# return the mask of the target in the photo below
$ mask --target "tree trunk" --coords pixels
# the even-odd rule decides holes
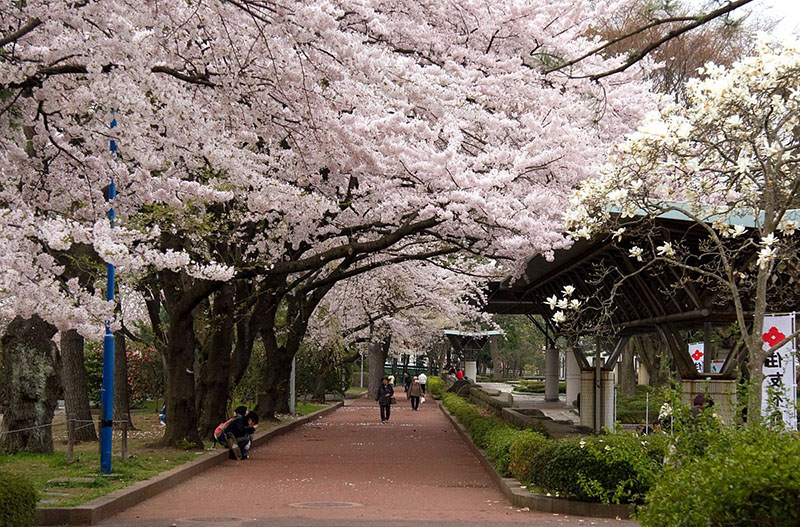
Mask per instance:
[[[3,358],[7,381],[4,419],[0,425],[0,451],[11,453],[22,452],[53,453],[53,443],[51,426],[58,396],[59,386],[56,363],[56,351],[52,338],[57,330],[35,315],[29,319],[16,318],[12,320],[2,338]],[[15,430],[23,430],[18,432],[6,433]]]
[[[176,310],[170,316],[166,361],[167,390],[166,397],[166,430],[161,443],[165,446],[174,446],[185,440],[199,447],[203,445],[197,431],[197,419],[195,399],[194,361],[195,357],[196,339],[193,324],[194,320],[190,311]]]
[[[127,346],[125,333],[118,330],[115,335],[114,374],[114,398],[113,419],[119,422],[126,421],[128,430],[135,430],[131,417],[130,410],[130,387],[128,379]]]
[[[283,346],[275,348],[265,343],[267,359],[262,376],[264,380],[264,388],[258,397],[257,411],[260,417],[271,420],[276,420],[275,413],[288,413],[288,402],[289,380],[293,355]]]
[[[619,366],[619,375],[620,373],[619,386],[620,392],[624,395],[630,397],[634,395],[637,383],[636,373],[634,366],[634,355],[633,346],[629,345],[626,345],[622,352],[622,360]]]
[[[87,388],[87,377],[84,365],[84,339],[75,329],[62,332],[60,340],[61,356],[61,371],[64,390],[65,410],[67,419],[76,421],[74,431],[74,439],[78,441],[97,441],[97,436],[90,409]]]
[[[236,323],[236,338],[231,363],[231,390],[235,389],[241,381],[249,366],[255,339],[261,329],[268,307],[269,296],[262,293],[250,312],[239,314]],[[236,306],[244,304],[254,292],[252,285],[247,280],[238,280],[236,286]]]
[[[368,384],[368,396],[372,400],[376,400],[378,388],[380,386],[382,377],[385,375],[384,370],[384,365],[387,358],[390,342],[390,337],[381,342],[370,342],[368,345],[368,361],[369,365]]]
[[[322,404],[325,403],[325,399],[327,383],[327,376],[330,370],[330,362],[326,361],[323,361],[317,374],[315,381],[315,385],[312,397],[312,401]]]
[[[231,354],[233,346],[234,311],[234,285],[229,283],[223,286],[214,298],[212,309],[212,326],[204,348],[205,363],[200,366],[197,398],[200,402],[199,422],[198,429],[201,437],[211,437],[215,428],[227,418],[230,393],[230,376]]]

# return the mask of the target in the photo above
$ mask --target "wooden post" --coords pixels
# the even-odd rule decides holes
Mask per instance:
[[[75,423],[73,419],[67,419],[68,446],[67,453],[67,462],[70,463],[73,461],[74,449],[74,427]]]
[[[122,460],[124,461],[128,459],[127,444],[128,424],[127,420],[123,420],[121,424],[122,426],[121,451]]]

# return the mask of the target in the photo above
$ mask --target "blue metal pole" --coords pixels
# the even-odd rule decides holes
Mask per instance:
[[[101,473],[111,474],[112,437],[113,427],[114,366],[114,358],[115,338],[110,326],[110,322],[106,322],[103,355],[103,377],[101,393],[102,415],[100,435],[100,451],[101,455],[100,466]],[[108,263],[107,268],[107,284],[106,297],[107,301],[114,301],[115,271],[114,265]],[[112,178],[109,186],[107,199],[111,204],[116,194],[115,184]],[[114,225],[115,214],[112,204],[107,215],[113,228]],[[115,156],[117,148],[116,142],[112,139],[110,143],[110,152]],[[109,127],[114,128],[117,124],[115,118]]]

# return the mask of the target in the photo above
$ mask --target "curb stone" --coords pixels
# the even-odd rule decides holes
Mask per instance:
[[[228,459],[228,449],[222,449],[203,454],[197,459],[174,468],[148,479],[117,490],[76,507],[45,507],[37,509],[35,525],[94,525],[174,486],[208,469],[220,464]],[[257,447],[300,426],[332,412],[343,406],[341,401],[331,406],[309,414],[289,423],[282,424],[254,436],[251,448]]]
[[[618,519],[629,519],[635,510],[634,505],[616,504],[607,504],[581,501],[558,497],[545,496],[534,494],[523,488],[520,482],[513,478],[506,478],[497,473],[485,452],[474,444],[465,428],[451,415],[440,401],[436,401],[441,411],[465,441],[509,501],[516,507],[566,515]]]

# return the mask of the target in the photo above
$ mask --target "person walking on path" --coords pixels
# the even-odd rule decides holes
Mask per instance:
[[[404,390],[407,394],[412,381],[411,375],[407,372],[405,374],[404,372],[403,380]]]
[[[394,391],[392,386],[389,382],[388,378],[384,376],[382,379],[382,383],[379,387],[376,399],[380,405],[381,422],[388,421],[390,417],[390,410]]]
[[[421,386],[421,390],[423,395],[425,395],[426,391],[427,377],[425,373],[422,373],[418,376],[418,380]]]
[[[420,383],[417,377],[413,377],[413,379],[409,387],[408,391],[408,395],[411,402],[411,407],[414,411],[418,410],[422,393],[422,388]]]

